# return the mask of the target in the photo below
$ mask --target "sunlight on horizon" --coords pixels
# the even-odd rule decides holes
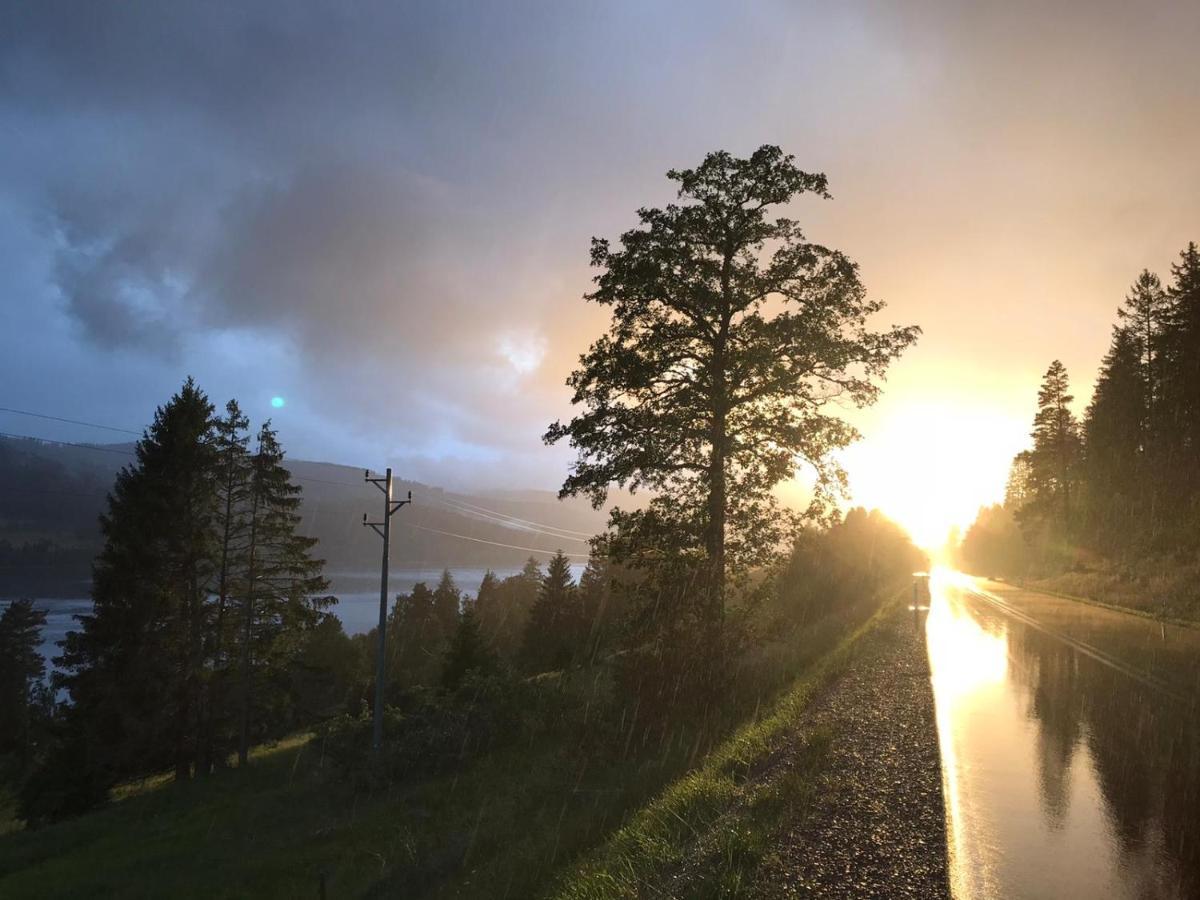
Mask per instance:
[[[1027,422],[999,411],[946,403],[911,403],[898,405],[872,426],[863,427],[864,439],[839,455],[850,479],[850,505],[876,508],[905,528],[919,546],[928,550],[941,547],[953,526],[965,531],[981,507],[1002,501],[1010,461],[1026,440]]]

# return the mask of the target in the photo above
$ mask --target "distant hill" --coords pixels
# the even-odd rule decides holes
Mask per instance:
[[[86,592],[92,559],[101,544],[97,521],[117,470],[132,461],[132,443],[75,446],[0,437],[0,598],[20,595],[77,596]],[[397,499],[412,491],[413,502],[393,517],[392,565],[398,567],[449,568],[506,567],[518,565],[531,554],[543,561],[560,548],[582,562],[587,552],[586,538],[602,529],[607,516],[580,499],[559,501],[551,491],[503,490],[461,493],[398,478],[393,489]],[[303,488],[303,531],[317,539],[335,590],[359,588],[365,574],[379,570],[381,544],[373,532],[362,525],[363,514],[379,519],[384,497],[374,486],[363,482],[363,470],[336,464],[294,459],[286,464]]]

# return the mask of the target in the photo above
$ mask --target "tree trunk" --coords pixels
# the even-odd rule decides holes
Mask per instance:
[[[719,625],[724,616],[726,503],[725,446],[725,412],[721,409],[716,412],[711,435],[712,447],[708,477],[709,483],[708,514],[709,518],[706,549],[710,565],[710,620],[715,625]]]
[[[208,775],[213,771],[213,733],[216,714],[215,689],[215,677],[220,668],[220,657],[222,650],[225,612],[228,600],[228,579],[230,550],[232,538],[233,486],[232,462],[227,467],[225,517],[223,527],[221,558],[218,591],[218,603],[212,651],[214,677],[206,687],[202,715],[202,743],[198,759],[198,774]]]
[[[253,490],[248,547],[247,579],[243,604],[243,632],[240,658],[240,721],[238,754],[239,768],[245,767],[248,760],[250,712],[251,646],[253,623],[253,606],[255,589],[258,521],[261,484],[256,484]]]

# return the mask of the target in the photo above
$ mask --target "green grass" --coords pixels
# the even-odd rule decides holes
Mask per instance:
[[[601,748],[558,738],[507,748],[480,758],[464,770],[368,794],[333,776],[318,738],[303,734],[255,751],[249,767],[229,770],[205,781],[177,784],[162,776],[122,787],[108,806],[91,814],[39,830],[0,834],[0,897],[205,897],[317,897],[322,876],[330,898],[367,896],[517,898],[539,896],[555,884],[569,897],[627,897],[683,859],[685,853],[705,845],[725,896],[758,861],[771,828],[801,800],[823,755],[822,737],[810,741],[791,768],[768,780],[750,781],[814,694],[851,657],[855,636],[844,635],[873,608],[866,606],[848,622],[829,622],[804,634],[792,664],[804,675],[761,715],[747,696],[725,721],[753,719],[748,725],[714,734],[674,732],[672,739],[627,751],[622,740]],[[717,747],[696,765],[696,746]]]
[[[319,741],[298,739],[261,752],[247,770],[226,772],[207,783],[153,785],[127,789],[125,798],[96,813],[41,830],[8,835],[0,841],[0,897],[315,897],[324,872],[330,898],[368,895],[525,897],[570,855],[600,839],[631,808],[680,768],[681,760],[599,761],[571,747],[516,748],[485,758],[465,772],[374,795],[359,794],[321,770]]]
[[[675,894],[663,886],[688,861],[689,896],[737,897],[785,821],[803,809],[834,735],[823,733],[808,736],[789,766],[781,766],[767,778],[753,778],[785,742],[794,724],[822,687],[830,683],[851,661],[859,638],[878,623],[885,610],[879,611],[825,656],[789,689],[766,715],[740,727],[695,770],[675,782],[639,812],[607,842],[579,864],[561,880],[556,895],[564,900],[611,900]]]

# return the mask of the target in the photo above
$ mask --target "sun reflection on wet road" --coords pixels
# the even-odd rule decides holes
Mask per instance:
[[[1191,686],[1200,674],[1200,631],[1171,627],[990,582],[980,583],[958,572],[935,571],[926,626],[945,783],[953,892],[957,898],[1188,897],[1200,890],[1197,735]]]

